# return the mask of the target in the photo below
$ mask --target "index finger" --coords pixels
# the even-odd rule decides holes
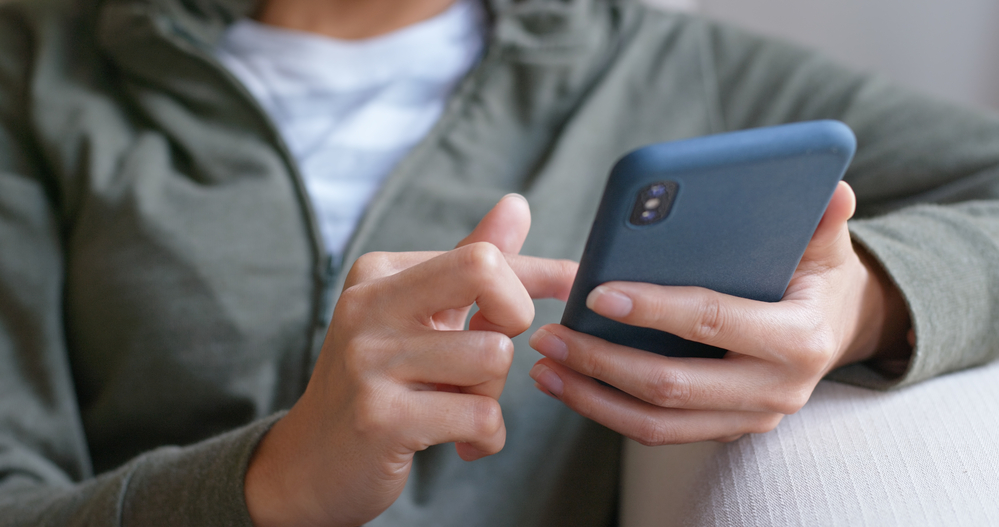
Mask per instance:
[[[688,340],[706,344],[767,360],[784,361],[787,357],[783,350],[797,348],[796,336],[811,334],[807,318],[802,316],[786,303],[767,303],[724,294],[698,287],[662,286],[644,283],[622,282],[610,282],[594,289],[587,298],[587,306],[598,314],[626,324],[660,330]]]
[[[532,298],[552,298],[564,301],[568,298],[579,264],[569,260],[516,255],[507,253],[503,256]],[[418,251],[414,252],[373,252],[362,255],[351,268],[345,283],[345,288],[360,283],[391,276],[444,254],[442,251]]]
[[[444,253],[441,251],[386,252],[385,252],[375,252],[362,254],[352,265],[345,280],[345,289],[357,284],[393,275],[438,256]]]
[[[575,262],[568,260],[506,254],[506,260],[532,298],[538,299],[545,298],[550,298],[567,301],[579,265]]]
[[[415,320],[428,327],[436,327],[433,321],[434,315],[447,310],[464,308],[474,303],[478,304],[480,314],[489,324],[492,329],[512,337],[526,330],[534,320],[534,305],[522,281],[502,253],[492,244],[481,242],[450,251],[379,281],[371,282],[368,286],[383,289],[372,296],[378,303],[376,310],[404,320]],[[542,272],[527,272],[528,277],[543,276]],[[534,287],[546,288],[546,281],[542,279],[540,284],[534,283]]]

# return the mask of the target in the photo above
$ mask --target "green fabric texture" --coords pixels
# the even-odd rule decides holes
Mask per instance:
[[[860,364],[834,373],[836,379],[875,388],[898,387],[996,358],[999,345],[999,119],[925,100],[801,50],[683,15],[660,13],[627,1],[491,2],[494,28],[486,54],[455,92],[440,122],[395,170],[366,212],[340,266],[328,262],[297,169],[273,126],[247,92],[213,60],[210,50],[227,24],[251,10],[252,2],[213,0],[25,0],[0,6],[0,432],[0,525],[247,525],[242,483],[248,458],[259,438],[305,388],[347,266],[364,252],[447,249],[460,240],[501,196],[514,191],[528,196],[535,218],[523,253],[578,259],[609,168],[621,154],[648,143],[821,117],[843,120],[857,132],[860,149],[847,177],[860,199],[853,233],[884,265],[910,305],[919,344],[906,376],[888,380]],[[526,373],[538,357],[525,343],[530,332],[516,339],[517,350],[502,404],[509,437],[503,453],[467,464],[446,444],[417,454],[409,484],[400,499],[371,525],[606,526],[614,521],[620,438],[537,392]],[[561,303],[539,300],[535,327],[560,319]]]

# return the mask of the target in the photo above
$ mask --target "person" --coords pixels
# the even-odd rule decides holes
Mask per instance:
[[[7,525],[296,525],[608,525],[614,522],[620,437],[656,444],[719,440],[768,431],[803,405],[822,377],[885,390],[990,361],[999,351],[996,260],[999,250],[999,120],[926,100],[805,52],[685,15],[661,13],[628,1],[322,0],[32,0],[0,7],[0,419],[0,523]],[[627,323],[653,327],[731,350],[722,360],[669,359],[614,346],[556,325],[608,168],[619,155],[647,143],[820,117],[840,119],[856,130],[860,148],[846,180],[837,190],[781,303],[761,304],[698,289],[607,283],[587,298],[592,310]]]

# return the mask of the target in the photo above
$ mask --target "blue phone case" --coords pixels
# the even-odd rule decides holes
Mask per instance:
[[[600,316],[585,307],[586,296],[597,286],[610,281],[646,282],[655,284],[700,286],[731,295],[769,302],[780,300],[834,191],[851,160],[857,144],[853,133],[845,124],[835,121],[815,121],[721,134],[648,146],[627,154],[616,163],[606,186],[561,323],[565,326],[622,345],[674,357],[722,357],[727,350],[689,341],[658,330],[625,325]],[[642,215],[652,217],[661,212],[664,218],[647,225],[642,224]],[[666,210],[656,196],[664,193],[673,200]]]

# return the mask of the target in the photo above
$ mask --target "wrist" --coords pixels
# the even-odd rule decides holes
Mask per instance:
[[[282,418],[262,437],[250,460],[244,480],[244,496],[249,514],[255,527],[265,527],[276,525],[288,524],[288,515],[281,509],[286,502],[283,498],[281,485],[282,475],[277,469],[278,464],[274,460],[275,453],[281,450],[273,445],[285,420]]]
[[[862,246],[855,244],[854,248],[863,270],[863,289],[859,319],[859,327],[848,357],[840,366],[852,363],[863,362],[887,376],[896,377],[903,374],[911,358],[913,346],[909,311],[901,292],[878,261]]]
[[[261,440],[251,457],[244,480],[244,495],[250,517],[255,527],[320,525],[327,524],[319,520],[322,516],[316,509],[307,507],[308,489],[299,484],[306,481],[308,475],[297,471],[302,457],[308,453],[306,449],[296,445],[292,441],[305,435],[296,428],[296,421],[292,416],[293,410],[279,420],[274,425]]]

